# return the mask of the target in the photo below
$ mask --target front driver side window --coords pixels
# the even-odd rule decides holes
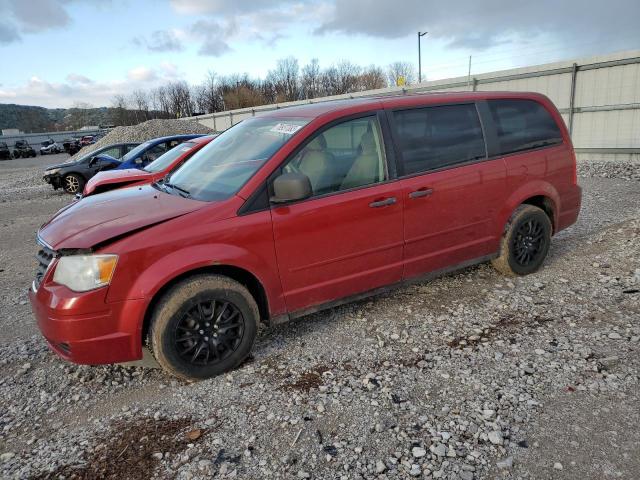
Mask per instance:
[[[382,136],[377,115],[347,121],[334,126],[314,136],[299,153],[292,158],[283,169],[285,173],[300,172],[309,177],[314,196],[360,187],[381,182],[387,180],[387,173]]]

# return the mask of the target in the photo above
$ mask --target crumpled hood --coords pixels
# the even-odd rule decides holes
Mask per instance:
[[[55,250],[62,249],[87,249],[121,235],[195,211],[203,207],[206,203],[160,192],[149,185],[139,187],[124,188],[85,198],[61,210],[48,222],[43,225],[38,233],[39,237]]]
[[[153,173],[137,169],[127,169],[125,170],[111,170],[103,172],[100,172],[90,179],[85,186],[83,194],[88,196],[92,194],[98,185],[126,184],[133,182],[142,182],[146,180],[152,181],[154,176]]]
[[[58,168],[62,168],[66,167],[79,163],[78,161],[74,161],[70,162],[51,165],[45,167],[45,173],[49,170],[50,170]]]

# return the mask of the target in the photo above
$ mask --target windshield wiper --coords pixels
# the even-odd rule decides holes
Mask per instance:
[[[162,183],[165,187],[169,187],[178,191],[182,197],[187,198],[191,198],[191,195],[189,191],[174,184],[166,182]]]

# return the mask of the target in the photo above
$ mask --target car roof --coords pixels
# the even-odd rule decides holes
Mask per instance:
[[[383,108],[393,108],[399,106],[409,106],[444,102],[447,103],[501,98],[516,98],[540,100],[546,98],[543,95],[531,92],[477,92],[462,91],[456,92],[410,93],[400,95],[370,96],[349,99],[333,100],[281,108],[273,111],[269,111],[261,114],[262,117],[281,118],[293,117],[316,118],[326,114],[345,113],[372,110]]]
[[[202,143],[207,143],[209,142],[218,136],[219,135],[204,135],[206,136],[198,137],[194,138],[189,141],[197,144]]]
[[[150,139],[146,141],[140,143],[154,143],[152,144],[160,143],[164,141],[177,140],[182,139],[187,140],[191,139],[198,138],[205,134],[180,134],[178,135],[173,135],[161,137]]]

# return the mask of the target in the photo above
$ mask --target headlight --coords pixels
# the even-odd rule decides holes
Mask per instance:
[[[55,269],[53,281],[59,284],[66,286],[72,290],[79,292],[89,291],[109,284],[117,263],[118,255],[74,255],[72,256],[64,256],[59,259]]]
[[[56,174],[56,173],[60,172],[61,168],[57,168],[55,169],[47,170],[46,169],[45,174],[50,175]]]

